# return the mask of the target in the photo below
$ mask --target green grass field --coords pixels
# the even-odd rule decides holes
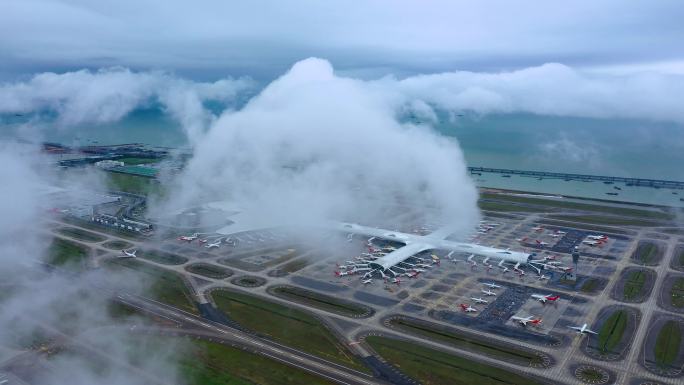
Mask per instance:
[[[228,269],[210,264],[202,263],[195,263],[190,265],[186,266],[186,270],[192,273],[216,279],[223,279],[231,276],[233,272]]]
[[[120,258],[113,258],[103,262],[103,267],[113,272],[121,272],[132,274],[139,281],[149,284],[149,287],[143,294],[156,300],[178,308],[195,314],[199,314],[198,310],[192,298],[191,293],[179,275],[137,260],[128,258],[124,259]]]
[[[525,349],[519,349],[514,346],[510,345],[499,344],[494,340],[483,337],[461,333],[457,329],[441,330],[427,326],[421,323],[406,319],[395,318],[389,322],[392,326],[407,333],[426,337],[430,339],[446,343],[462,349],[483,354],[489,356],[514,362],[524,366],[539,365],[543,363],[543,360],[533,352]]]
[[[538,208],[522,205],[518,205],[510,203],[505,202],[493,201],[479,201],[478,205],[481,210],[489,211],[506,212],[544,212],[543,208]]]
[[[162,193],[163,189],[162,187],[156,179],[120,173],[110,172],[106,172],[106,183],[109,189],[143,195],[158,195]]]
[[[307,313],[249,295],[221,290],[212,291],[211,296],[219,309],[227,314],[237,322],[245,327],[261,334],[267,335],[279,342],[343,365],[362,371],[369,372],[359,359],[326,328],[315,318]]]
[[[216,385],[233,384],[237,385],[262,384],[266,385],[273,384],[291,385],[308,384],[331,384],[331,382],[303,371],[256,354],[249,353],[239,349],[217,343],[202,341],[193,341],[190,351],[180,359],[180,373],[189,385]]]
[[[52,265],[74,271],[85,271],[88,252],[87,248],[76,243],[58,238],[54,238],[51,243],[48,249],[47,258],[46,262]]]
[[[617,310],[608,318],[601,328],[598,335],[598,346],[600,351],[605,354],[612,351],[618,344],[622,340],[627,323],[628,313],[624,310]]]
[[[657,365],[664,368],[673,364],[678,356],[681,346],[682,331],[678,321],[670,320],[665,323],[661,329],[657,337],[656,344],[654,348],[654,353]]]
[[[646,279],[646,271],[640,270],[634,270],[627,275],[625,284],[623,288],[623,298],[626,300],[631,300],[640,296],[644,287]]]
[[[679,308],[684,307],[684,278],[681,277],[676,279],[671,289],[671,302],[672,306]]]
[[[106,242],[102,245],[106,248],[113,250],[119,250],[128,249],[132,247],[132,244],[122,241],[115,240],[113,241]]]
[[[589,278],[585,280],[580,288],[580,292],[590,293],[596,290],[598,286],[600,281],[597,279],[593,278]]]
[[[675,256],[676,260],[676,264],[681,267],[684,267],[684,248],[679,248],[677,252],[679,253]]]
[[[645,218],[663,220],[670,220],[674,219],[674,215],[659,211],[655,211],[640,209],[627,208],[604,205],[575,202],[557,199],[549,199],[497,194],[491,193],[481,193],[480,198],[521,203],[558,208],[572,209],[585,211],[627,216],[639,218]]]
[[[142,250],[136,255],[139,257],[148,260],[167,265],[179,265],[188,262],[188,259],[185,257],[157,250]]]
[[[656,244],[649,242],[643,242],[638,245],[633,257],[636,260],[640,262],[645,264],[649,264],[653,262],[658,252],[658,248]]]
[[[65,228],[60,228],[56,230],[59,234],[73,238],[81,241],[88,242],[103,242],[106,238],[98,234],[76,228],[70,227],[63,227]]]
[[[475,361],[417,345],[409,342],[378,336],[369,336],[364,340],[381,356],[389,362],[399,368],[402,372],[423,384],[433,385],[532,385],[541,383],[509,371]]]
[[[341,300],[327,295],[300,288],[287,286],[283,286],[273,289],[273,293],[289,300],[307,305],[327,311],[341,314],[352,317],[369,314],[370,310],[368,307]]]

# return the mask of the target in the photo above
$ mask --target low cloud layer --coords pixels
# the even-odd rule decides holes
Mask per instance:
[[[455,140],[438,136],[427,127],[398,123],[397,99],[391,94],[363,81],[336,76],[329,62],[319,59],[307,59],[294,65],[292,69],[269,85],[239,110],[226,112],[212,125],[207,134],[195,147],[193,157],[172,192],[171,204],[176,207],[187,207],[207,200],[230,200],[267,224],[290,223],[309,223],[324,219],[381,220],[386,209],[397,205],[431,207],[434,213],[432,219],[452,223],[463,232],[477,219],[476,191],[467,174],[462,154]]]
[[[64,127],[85,124],[101,124],[120,120],[135,109],[158,104],[172,117],[180,123],[191,141],[201,134],[202,128],[208,124],[213,117],[204,107],[203,103],[210,101],[224,103],[229,103],[235,100],[238,94],[253,87],[253,83],[247,79],[235,79],[229,78],[207,83],[184,80],[162,72],[135,72],[121,68],[110,68],[94,72],[86,70],[59,74],[55,73],[40,73],[23,82],[11,82],[0,85],[0,114],[26,114],[38,112],[56,114],[58,126]]]
[[[684,110],[682,102],[684,98],[684,75],[659,72],[640,72],[625,74],[600,73],[577,70],[562,64],[552,63],[510,72],[484,73],[462,71],[416,76],[400,80],[390,78],[377,82],[380,88],[386,87],[405,97],[414,98],[448,111],[475,112],[480,114],[522,112],[546,115],[605,118],[646,119],[664,121],[671,121],[684,124]]]

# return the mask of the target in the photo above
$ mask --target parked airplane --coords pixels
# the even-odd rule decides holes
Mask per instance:
[[[465,304],[461,304],[459,305],[464,312],[477,312],[478,310],[474,308],[469,305]]]
[[[496,293],[489,290],[482,289],[481,292],[488,296],[496,296]]]
[[[547,280],[551,277],[541,274],[543,275],[540,275],[538,279],[541,280]]]
[[[550,295],[532,294],[531,297],[543,303],[547,303],[545,302],[550,301],[554,302],[556,301],[560,298],[558,295],[554,296]]]
[[[335,271],[334,274],[338,277],[345,276],[351,274],[350,272],[346,271]]]
[[[575,326],[569,326],[569,328],[576,330],[577,333],[580,334],[588,333],[597,335],[598,333],[589,329],[588,328],[588,324],[584,323],[581,327]]]
[[[536,232],[540,232],[544,230],[544,227],[540,226],[535,226],[537,227],[533,227],[532,230]]]
[[[488,301],[478,297],[471,297],[471,300],[478,304],[487,304],[488,302]]]
[[[178,237],[178,240],[182,241],[191,242],[196,239],[198,238],[198,234],[197,233],[187,236],[182,236]]]
[[[125,250],[122,250],[123,255],[119,257],[122,258],[136,258],[136,256],[137,250],[130,251],[130,252],[124,249]]]
[[[369,278],[370,279],[367,279],[363,280],[363,284],[372,284],[373,280]]]
[[[398,286],[401,282],[400,278],[397,277],[392,279],[392,283],[396,283]]]
[[[219,248],[221,243],[221,241],[220,239],[212,243],[205,245],[205,248],[209,248],[207,249],[214,248]]]
[[[482,284],[490,288],[501,288],[501,286],[493,283],[489,283],[486,282],[482,283]]]
[[[534,241],[539,245],[542,246],[546,246],[550,244],[547,242],[542,241],[538,240]]]
[[[607,241],[608,239],[608,237],[604,235],[588,235],[586,238],[599,241]]]
[[[525,243],[527,241],[528,237],[522,237],[524,238],[519,238],[515,240],[522,243]]]
[[[533,316],[523,317],[514,316],[510,318],[513,319],[511,320],[517,321],[523,326],[527,326],[528,323],[533,324],[531,325],[537,326],[541,324],[543,319],[539,318],[534,318]]]

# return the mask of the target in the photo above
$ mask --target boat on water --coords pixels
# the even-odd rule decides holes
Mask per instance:
[[[502,177],[506,178],[510,178],[512,176],[510,175],[504,174],[506,175],[502,175]]]
[[[614,183],[615,182],[609,181],[604,181],[603,183],[607,185],[610,185]]]
[[[619,194],[616,192],[606,192],[605,194],[613,196],[617,196]]]
[[[617,190],[621,190],[621,188],[617,186],[613,186],[613,188]]]

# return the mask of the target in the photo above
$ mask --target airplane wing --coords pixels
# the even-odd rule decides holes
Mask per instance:
[[[568,326],[569,328],[575,330],[580,331],[583,329],[580,327],[572,326]]]
[[[598,335],[598,333],[594,331],[587,329],[585,329],[584,332],[596,335]]]

